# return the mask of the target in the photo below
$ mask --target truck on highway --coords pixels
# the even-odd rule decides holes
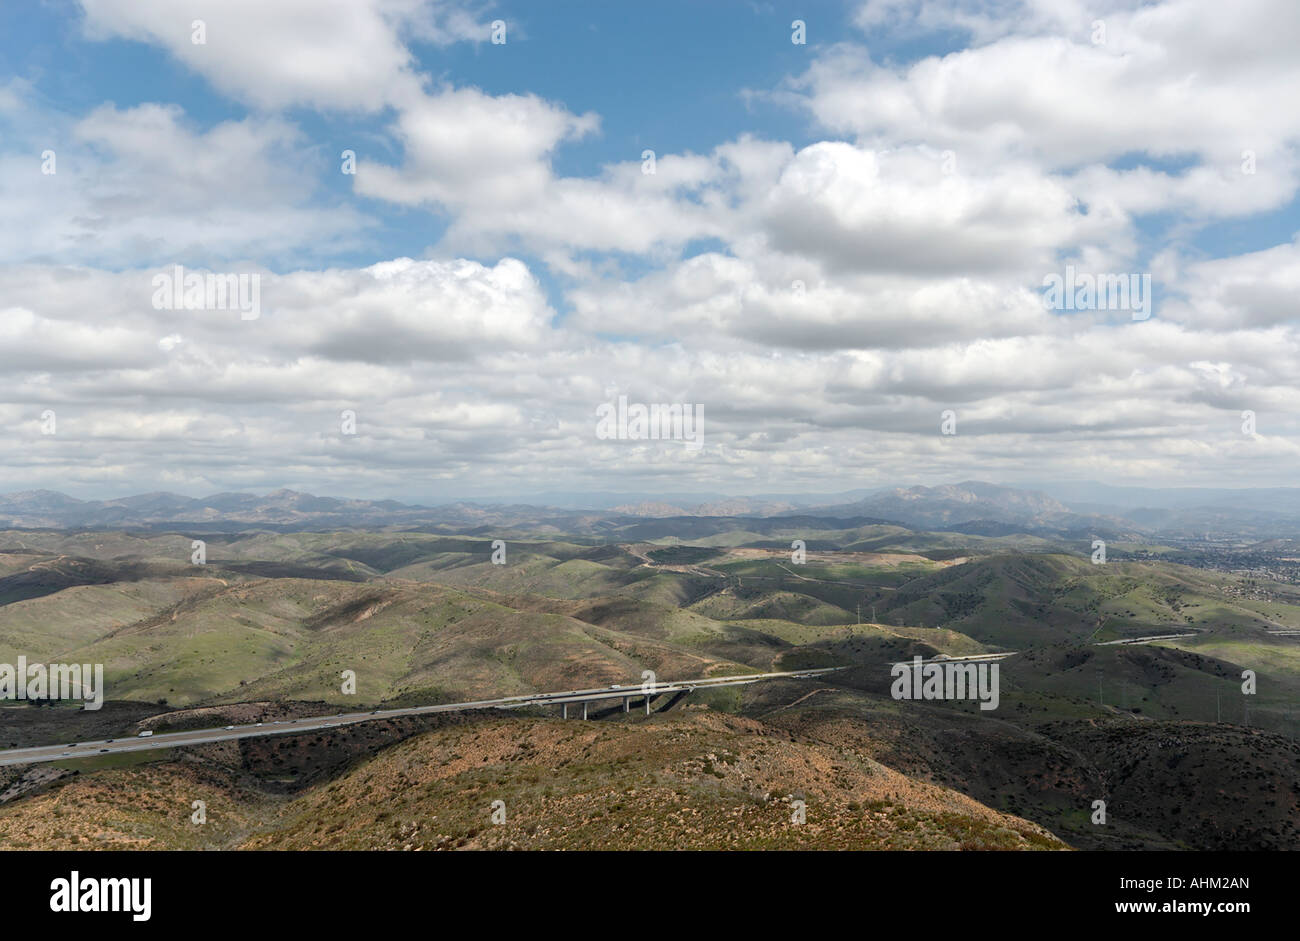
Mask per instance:
[[[141,731],[139,734],[138,732],[138,737],[146,737],[151,736],[154,734],[152,730]]]

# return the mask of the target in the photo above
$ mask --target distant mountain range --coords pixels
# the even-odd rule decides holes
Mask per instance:
[[[1092,498],[1088,502],[1060,499],[1040,490],[1020,489],[973,480],[957,484],[932,487],[919,486],[855,492],[852,499],[839,503],[834,497],[818,502],[801,501],[796,505],[763,496],[698,504],[650,501],[613,507],[609,512],[664,519],[691,516],[809,516],[838,519],[881,519],[924,531],[947,531],[986,536],[998,536],[1019,533],[1073,537],[1091,535],[1117,539],[1153,536],[1200,538],[1207,536],[1294,537],[1300,535],[1300,489],[1276,488],[1254,491],[1210,490],[1146,490],[1135,488],[1078,487],[1078,491]],[[1111,495],[1115,502],[1095,502],[1095,497]]]
[[[702,493],[703,500],[628,499],[628,495],[595,495],[596,509],[560,505],[460,503],[426,506],[383,500],[338,499],[283,489],[263,495],[227,492],[196,499],[162,491],[110,500],[81,500],[56,491],[36,490],[0,495],[0,526],[8,528],[112,529],[196,527],[213,532],[257,528],[288,530],[402,527],[429,527],[460,531],[505,526],[537,532],[596,532],[616,519],[664,520],[668,535],[683,528],[684,518],[819,518],[832,527],[851,519],[885,521],[913,529],[995,536],[1017,533],[1075,537],[1089,534],[1105,538],[1239,536],[1246,538],[1297,537],[1300,533],[1300,488],[1278,488],[1262,491],[1168,491],[1115,488],[1116,503],[1062,500],[1040,491],[969,481],[951,485],[864,490],[798,501],[786,495],[735,498]]]
[[[50,490],[35,490],[0,495],[0,522],[19,528],[124,528],[149,527],[160,524],[205,523],[233,523],[249,525],[292,526],[311,523],[344,526],[384,525],[427,516],[430,508],[404,505],[395,501],[342,500],[281,489],[262,496],[239,493],[221,493],[201,498],[191,498],[167,492],[148,493],[114,500],[84,501]]]

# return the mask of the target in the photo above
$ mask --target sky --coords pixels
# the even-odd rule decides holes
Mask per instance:
[[[423,501],[561,492],[822,493],[906,483],[1087,481],[1138,487],[1295,485],[1300,457],[1300,202],[1300,6],[1293,1],[857,0],[494,3],[426,0],[47,0],[0,5],[0,426],[0,492],[44,488],[97,499],[165,489],[190,495],[289,488],[337,496]],[[618,402],[675,405],[699,417],[697,441],[602,431],[597,417]],[[1111,290],[1076,294],[1092,278]]]

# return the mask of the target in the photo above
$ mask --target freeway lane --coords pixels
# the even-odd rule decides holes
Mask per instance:
[[[941,654],[927,659],[922,659],[921,663],[948,662],[997,662],[1020,653],[1017,651],[1002,652],[956,656],[950,656]],[[900,661],[906,663],[912,661]]]
[[[571,703],[642,697],[645,693],[641,685],[611,686],[541,693],[462,703],[432,705],[273,721],[222,729],[204,729],[67,745],[40,746],[0,751],[0,766],[54,761],[62,759],[151,750],[264,736],[315,731],[382,719],[433,713],[487,709],[511,709],[529,706]],[[704,688],[741,685],[782,678],[811,678],[843,668],[826,668],[656,683],[649,691],[656,696]]]
[[[1200,636],[1201,631],[1193,631],[1174,634],[1156,635],[1128,638],[1123,638],[1107,642],[1100,642],[1093,644],[1097,646],[1128,645],[1139,645],[1155,641],[1187,638]]]

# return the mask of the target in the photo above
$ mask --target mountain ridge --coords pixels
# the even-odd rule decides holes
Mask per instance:
[[[194,498],[160,490],[104,500],[83,500],[54,490],[36,489],[0,494],[0,526],[16,529],[144,528],[200,526],[219,530],[246,527],[325,529],[366,527],[441,526],[462,529],[479,526],[547,527],[629,520],[669,520],[806,518],[834,520],[869,519],[924,531],[995,535],[1024,534],[1115,539],[1165,535],[1182,538],[1203,538],[1208,534],[1233,534],[1262,538],[1293,535],[1300,526],[1300,495],[1293,504],[1276,488],[1232,506],[1199,505],[1173,506],[1177,499],[1154,500],[1155,506],[1130,508],[1066,502],[1042,491],[969,480],[954,484],[889,488],[875,491],[848,491],[862,496],[854,501],[801,503],[752,497],[713,497],[701,503],[650,498],[594,509],[517,502],[452,502],[434,505],[324,496],[283,488],[264,494],[225,491]]]

